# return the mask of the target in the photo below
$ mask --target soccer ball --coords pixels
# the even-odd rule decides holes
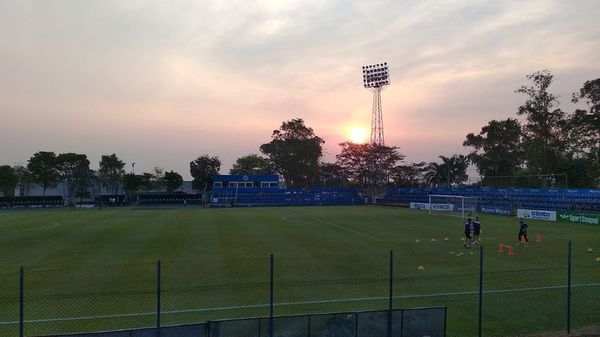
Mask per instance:
[[[588,253],[592,253],[593,251],[593,249],[592,248],[588,248],[587,252],[588,250]]]

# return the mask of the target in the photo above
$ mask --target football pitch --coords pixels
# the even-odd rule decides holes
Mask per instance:
[[[377,206],[330,207],[132,209],[117,209],[0,211],[0,336],[19,336],[19,267],[24,266],[24,306],[25,336],[32,336],[154,326],[156,321],[158,259],[160,263],[161,325],[168,325],[229,318],[268,316],[270,255],[274,254],[274,315],[283,315],[388,309],[390,249],[393,253],[393,307],[398,308],[448,306],[447,336],[473,336],[477,335],[479,295],[479,249],[463,248],[463,218],[442,214],[429,215],[423,211]],[[573,329],[600,325],[600,226],[553,222],[529,221],[529,247],[516,246],[519,221],[513,217],[480,215],[482,222],[483,263],[483,335],[502,336],[565,330],[567,322],[568,240],[572,240],[571,325]],[[513,246],[514,256],[497,252],[500,243]],[[542,243],[533,242],[539,233]]]

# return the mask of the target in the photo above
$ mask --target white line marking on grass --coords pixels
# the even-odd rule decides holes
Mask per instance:
[[[285,222],[291,223],[295,223],[293,222],[295,221],[289,220],[287,216],[281,216],[281,220]]]
[[[44,230],[54,228],[60,225],[57,221],[52,223],[46,224],[37,227],[29,228],[24,228],[10,229],[4,228],[3,227],[2,232],[14,232],[31,231]]]
[[[143,312],[124,314],[118,314],[91,316],[39,319],[25,320],[24,323],[40,323],[66,321],[70,321],[132,317],[156,315],[156,312]],[[382,296],[378,297],[371,297],[353,298],[335,299],[311,301],[274,303],[277,307],[287,306],[317,304],[325,304],[345,302],[354,302],[380,300],[387,300],[388,296]],[[175,314],[220,311],[270,307],[268,303],[251,305],[220,307],[190,309],[166,311],[161,311],[162,314]],[[467,291],[449,292],[425,294],[418,294],[395,296],[392,299],[404,299],[434,297],[473,295],[480,294],[476,289],[475,291]],[[532,287],[524,288],[502,289],[484,290],[483,293],[488,294],[534,291],[561,289],[568,288],[565,284],[555,286]],[[584,284],[577,284],[571,286],[573,287],[599,287],[600,283],[588,283]],[[19,321],[0,321],[0,325],[6,325],[19,324]]]
[[[313,218],[323,223],[331,225],[347,231],[356,234],[361,235],[370,239],[378,241],[386,241],[367,234],[362,232],[351,229],[335,223],[318,218]]]
[[[366,237],[370,239],[383,242],[386,241],[372,236],[365,233],[348,228],[338,224],[315,217],[308,217],[309,219],[313,219],[325,224],[326,224],[342,229],[346,231]],[[294,221],[287,218],[289,217],[286,216],[282,216],[281,218],[284,222],[293,223],[294,223]]]

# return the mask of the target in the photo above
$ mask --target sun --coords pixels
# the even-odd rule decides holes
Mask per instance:
[[[349,130],[349,134],[351,142],[357,144],[361,144],[366,142],[367,134],[367,132],[365,128],[357,127],[351,127]]]

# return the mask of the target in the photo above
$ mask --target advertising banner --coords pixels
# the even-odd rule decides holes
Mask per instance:
[[[423,203],[411,202],[410,204],[410,208],[416,209],[429,210],[429,203]]]
[[[454,207],[454,205],[452,204],[446,204],[432,203],[431,206],[431,210],[434,211],[453,211]]]
[[[454,205],[452,204],[444,204],[434,203],[430,205],[429,203],[421,203],[411,202],[410,204],[410,208],[417,209],[428,210],[431,208],[432,211],[453,211],[454,209]]]
[[[565,212],[559,211],[558,214],[558,220],[563,221],[569,222],[578,223],[597,224],[596,225],[600,224],[600,216],[596,215],[586,215],[573,213],[569,212]]]
[[[517,217],[530,218],[530,219],[550,221],[556,221],[557,219],[557,212],[555,211],[539,210],[517,209]]]
[[[510,209],[505,208],[489,207],[481,207],[481,209],[482,213],[487,214],[506,215],[511,215],[511,213]]]

